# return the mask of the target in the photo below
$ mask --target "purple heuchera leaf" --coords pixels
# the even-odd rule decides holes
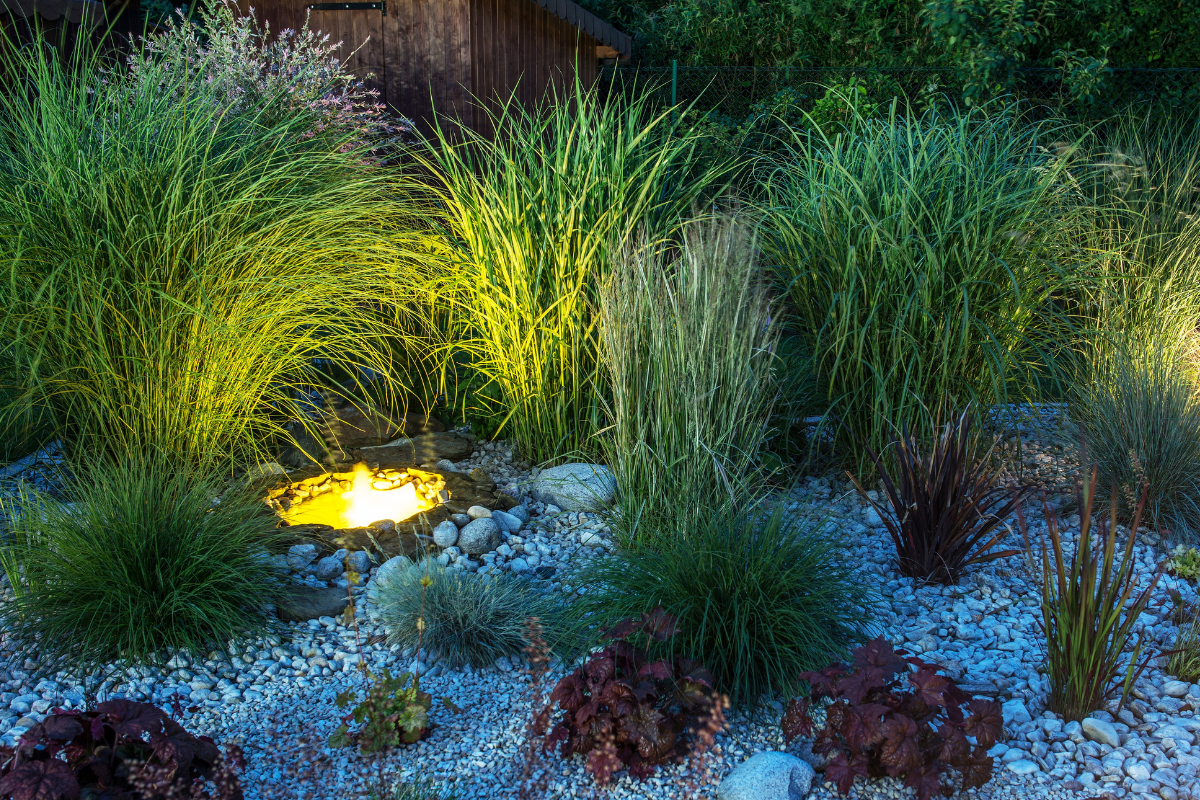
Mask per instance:
[[[557,747],[564,756],[576,753],[586,755],[586,769],[601,786],[618,770],[626,768],[631,776],[641,778],[652,774],[658,765],[684,756],[692,738],[687,732],[702,730],[717,700],[711,690],[712,675],[698,664],[684,658],[650,661],[645,651],[625,639],[640,634],[652,641],[665,641],[676,632],[677,621],[659,606],[636,620],[625,620],[606,631],[606,635],[616,640],[594,655],[579,669],[560,680],[551,693],[551,699],[558,702],[563,714],[546,740],[547,751]]]
[[[963,787],[980,786],[991,776],[992,759],[985,754],[1003,727],[999,703],[972,699],[949,678],[939,673],[936,666],[917,659],[903,659],[882,637],[854,650],[851,669],[837,663],[821,671],[803,673],[800,677],[812,686],[811,698],[828,698],[825,726],[813,733],[806,700],[793,699],[783,717],[785,739],[813,734],[813,752],[831,758],[825,775],[845,795],[858,777],[889,775],[902,778],[921,800],[927,800],[940,791],[943,773],[956,770],[962,775]],[[966,736],[975,736],[977,744],[973,749]],[[904,673],[908,680],[896,679]]]

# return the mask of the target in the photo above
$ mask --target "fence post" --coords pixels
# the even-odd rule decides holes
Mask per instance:
[[[671,69],[671,104],[673,108],[677,103],[677,60],[672,60]]]

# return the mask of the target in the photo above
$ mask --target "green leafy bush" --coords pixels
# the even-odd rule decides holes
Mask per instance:
[[[285,543],[266,507],[254,493],[228,490],[222,476],[206,466],[161,455],[138,455],[77,465],[65,488],[71,505],[29,493],[23,497],[3,548],[8,577],[16,592],[16,599],[3,609],[4,624],[24,652],[39,655],[39,667],[46,672],[68,665],[82,673],[110,662],[161,663],[178,647],[201,653],[224,648],[231,639],[264,631],[269,622],[264,606],[274,601],[283,585],[265,564],[266,548],[281,550]]]
[[[1178,576],[1188,580],[1193,580],[1200,576],[1200,552],[1194,547],[1186,547],[1178,544],[1174,550],[1166,568]]]
[[[1149,661],[1138,663],[1143,651],[1143,633],[1134,638],[1134,625],[1149,603],[1161,572],[1155,574],[1147,587],[1136,591],[1137,569],[1134,557],[1135,541],[1145,498],[1137,505],[1121,559],[1116,562],[1118,501],[1114,492],[1106,520],[1093,518],[1093,505],[1098,485],[1096,470],[1079,498],[1080,532],[1068,565],[1064,560],[1064,549],[1057,518],[1046,508],[1050,545],[1041,539],[1042,586],[1041,623],[1046,640],[1046,673],[1050,683],[1049,709],[1069,720],[1081,720],[1119,691],[1123,702],[1134,682]],[[1021,531],[1029,541],[1024,517],[1018,508]]]
[[[82,44],[68,61],[49,48],[0,48],[0,69],[29,90],[0,93],[0,348],[20,382],[4,399],[9,417],[40,407],[71,453],[112,456],[149,449],[252,461],[286,433],[284,421],[304,417],[303,394],[333,368],[358,375],[363,367],[386,371],[385,336],[402,335],[369,312],[372,306],[395,303],[394,290],[405,289],[397,206],[387,198],[393,179],[368,161],[353,129],[332,124],[322,110],[300,103],[281,114],[278,103],[244,107],[223,81],[208,82],[208,73],[227,69],[212,51],[191,52],[196,62],[178,63],[173,52],[141,51],[110,67]]]
[[[523,457],[536,462],[594,447],[592,437],[599,426],[599,375],[596,306],[598,289],[614,258],[643,224],[656,234],[667,229],[720,174],[720,165],[692,170],[698,156],[699,138],[672,120],[671,112],[654,113],[642,94],[630,102],[602,100],[599,94],[577,85],[536,112],[524,109],[514,96],[486,118],[495,134],[462,130],[463,144],[454,144],[443,129],[415,157],[428,179],[412,188],[426,199],[427,235],[420,239],[424,251],[440,259],[435,281],[455,309],[456,328],[446,352],[462,352],[487,382],[475,399],[492,419],[493,431],[503,430],[518,443]]]
[[[812,348],[817,377],[827,390],[828,420],[840,420],[841,452],[857,452],[860,472],[873,468],[854,436],[881,453],[897,430],[907,429],[923,439],[930,433],[922,403],[945,396],[981,408],[1006,399],[1011,388],[1034,391],[1038,369],[1052,366],[1055,349],[1070,341],[1065,323],[1049,301],[1068,277],[1056,264],[1072,245],[1071,234],[1079,224],[1071,194],[1063,187],[1061,162],[1039,147],[1048,131],[980,113],[944,117],[932,112],[919,117],[891,115],[884,121],[862,122],[855,134],[818,142],[802,134],[766,176],[766,254],[788,291],[797,326]]]
[[[807,119],[829,137],[852,132],[855,127],[876,116],[880,110],[880,106],[869,97],[867,86],[856,78],[852,78],[847,84],[829,86],[821,98],[814,103]]]
[[[420,690],[419,676],[407,672],[395,677],[385,668],[382,677],[369,677],[365,698],[349,712],[329,739],[330,747],[343,747],[356,740],[363,753],[376,753],[399,744],[413,744],[425,736],[429,727],[429,713],[432,707],[432,695]],[[356,702],[354,690],[346,690],[336,696],[336,704],[340,710]],[[360,724],[366,723],[361,730],[351,734],[348,727],[350,721]]]
[[[1101,490],[1117,492],[1123,519],[1132,519],[1144,486],[1148,487],[1146,513],[1148,521],[1168,537],[1195,538],[1200,531],[1195,520],[1200,512],[1200,402],[1195,367],[1177,345],[1160,339],[1146,343],[1117,339],[1109,345],[1096,348],[1089,379],[1073,388],[1072,413],[1080,422],[1089,458],[1098,465]]]
[[[674,652],[712,664],[715,688],[737,702],[754,703],[776,694],[796,694],[800,671],[822,667],[847,653],[849,647],[868,636],[872,593],[828,521],[800,520],[780,505],[773,509],[720,508],[698,518],[692,530],[655,540],[652,544],[593,559],[564,581],[588,589],[573,601],[572,615],[585,642],[615,623],[657,603],[678,620],[678,634],[668,643]]]
[[[423,647],[436,652],[451,668],[468,664],[476,668],[493,664],[498,657],[522,653],[526,619],[537,616],[544,622],[554,619],[555,609],[551,601],[535,593],[527,581],[506,575],[494,575],[484,579],[462,570],[449,569],[427,560],[410,564],[375,579],[378,606],[391,643],[407,648]],[[429,580],[427,588],[421,585],[426,576]]]
[[[750,219],[727,216],[690,223],[677,247],[657,244],[632,247],[603,290],[600,313],[603,360],[612,398],[607,409],[611,427],[602,444],[622,499],[616,525],[627,541],[684,535],[717,505],[743,497],[754,473],[762,471],[758,457],[765,438],[774,395],[773,374],[779,329],[766,288],[756,266],[754,231]]]

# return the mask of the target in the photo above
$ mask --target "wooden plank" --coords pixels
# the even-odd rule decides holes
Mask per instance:
[[[386,81],[389,104],[395,112],[410,118],[424,130],[429,130],[429,105],[427,92],[422,91],[420,75],[422,66],[421,48],[422,22],[419,5],[422,0],[389,0],[388,15],[384,20],[385,51],[387,58]]]
[[[470,30],[470,7],[469,0],[450,0],[453,4],[449,15],[450,29],[449,33],[450,47],[449,55],[452,62],[452,77],[456,88],[455,113],[462,118],[463,124],[471,125],[473,117],[470,102],[473,90]]]
[[[489,113],[496,110],[496,88],[498,81],[496,61],[499,51],[496,46],[497,28],[497,0],[472,0],[471,18],[472,88],[479,106],[473,114],[473,126],[479,132],[489,136],[492,132]]]
[[[504,67],[504,83],[500,90],[503,100],[507,101],[512,93],[518,89],[522,67],[521,66],[522,53],[521,30],[522,22],[521,7],[516,0],[499,0],[498,5],[499,16],[503,21],[505,47],[501,55]]]

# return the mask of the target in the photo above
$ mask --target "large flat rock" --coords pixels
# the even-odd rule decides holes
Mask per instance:
[[[411,437],[398,438],[381,445],[359,447],[354,454],[357,458],[382,469],[397,469],[432,464],[440,460],[458,461],[470,456],[475,446],[470,439],[453,432],[434,432]]]
[[[436,418],[417,412],[373,408],[369,406],[348,405],[328,412],[316,426],[315,432],[297,422],[290,424],[288,429],[296,443],[284,449],[278,457],[278,463],[292,470],[314,464],[333,466],[347,464],[359,459],[358,450],[389,444],[399,439],[419,438],[426,435],[444,431],[444,427]]]
[[[536,499],[567,511],[590,511],[612,504],[615,493],[615,479],[607,466],[583,463],[569,463],[543,470],[531,481],[529,487],[530,494]]]
[[[343,613],[349,601],[348,595],[345,589],[333,588],[321,588],[302,586],[289,587],[277,604],[278,617],[285,622],[303,622],[323,616],[335,617]]]

